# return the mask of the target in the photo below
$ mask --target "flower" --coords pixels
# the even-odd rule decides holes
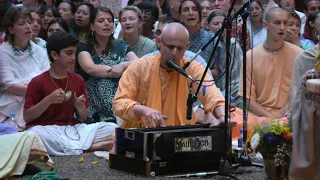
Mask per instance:
[[[292,139],[292,134],[290,131],[289,125],[281,120],[277,120],[272,118],[269,118],[266,120],[258,123],[254,125],[251,133],[253,136],[250,135],[247,140],[245,149],[247,154],[251,152],[260,152],[265,159],[275,159],[278,152],[278,156],[283,155],[287,157],[291,153]],[[279,147],[288,147],[286,148],[277,148]]]
[[[265,146],[266,145],[274,145],[278,144],[278,143],[280,139],[281,138],[277,135],[273,133],[267,133],[263,138]]]
[[[255,151],[256,151],[256,150],[259,145],[260,137],[259,133],[255,133],[251,138],[250,142],[252,150]]]
[[[291,133],[282,133],[281,136],[281,138],[288,142],[292,142],[292,138],[293,140],[292,135]]]
[[[318,72],[320,72],[320,50],[319,50],[316,55],[316,57],[318,60],[317,64],[316,62],[315,70]]]
[[[317,58],[320,59],[320,50],[319,50],[316,55]]]

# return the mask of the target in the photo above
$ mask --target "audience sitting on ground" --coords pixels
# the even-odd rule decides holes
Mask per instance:
[[[84,79],[79,75],[67,70],[74,66],[76,47],[78,40],[71,34],[59,31],[52,34],[47,41],[47,50],[49,57],[52,62],[49,70],[32,79],[28,87],[26,94],[26,100],[24,106],[24,118],[27,124],[25,130],[36,132],[40,137],[49,154],[52,155],[79,155],[86,151],[105,151],[112,148],[113,144],[113,140],[112,136],[117,125],[113,123],[102,122],[91,124],[78,123],[78,121],[82,122],[87,119],[89,102],[86,91]]]
[[[32,41],[36,44],[41,47],[46,51],[46,41],[40,38],[41,26],[41,20],[40,15],[36,12],[38,11],[32,10],[31,11],[32,23],[29,25],[31,25],[32,33]]]
[[[285,40],[300,47],[304,50],[306,50],[314,46],[314,44],[311,40],[305,39],[304,38],[300,36],[300,33],[301,21],[298,15],[294,12],[288,12],[289,14],[288,28],[286,33],[286,37]]]
[[[55,18],[60,17],[60,14],[57,8],[58,7],[56,7],[52,5],[46,5],[44,6],[43,6],[39,9],[38,14],[40,15],[41,19],[40,18],[41,24],[41,30],[40,37],[45,40],[47,39],[47,35],[46,33],[48,28],[48,24]]]
[[[66,32],[70,32],[69,29],[69,27],[66,21],[60,17],[61,18],[55,18],[50,21],[48,25],[47,31],[46,34],[47,32],[47,37],[50,37],[52,33],[59,31]]]
[[[80,74],[86,81],[86,87],[90,103],[88,115],[88,121],[93,122],[111,122],[116,123],[116,118],[112,111],[112,101],[118,86],[118,82],[120,77],[132,60],[137,59],[137,58],[133,52],[128,52],[128,47],[123,40],[114,40],[112,34],[114,27],[114,17],[112,12],[107,8],[99,6],[92,12],[91,19],[91,25],[92,35],[87,43],[80,43],[77,48],[77,52],[78,60],[76,64],[76,72]]]
[[[6,35],[5,37],[5,41],[0,47],[0,65],[1,69],[0,74],[0,122],[7,121],[11,113],[15,113],[16,122],[19,129],[23,129],[25,126],[25,122],[23,118],[23,108],[27,86],[32,78],[48,70],[50,66],[47,55],[43,48],[35,44],[32,40],[32,27],[31,29],[32,17],[30,11],[24,7],[18,7],[12,6],[7,12],[4,19],[4,26]]]
[[[301,23],[301,24],[305,24],[307,19],[307,18],[304,13],[301,12],[296,10],[295,7],[296,9],[295,4],[295,0],[279,0],[279,6],[289,12],[295,12],[300,17]],[[303,28],[302,26],[301,28]]]
[[[187,29],[190,36],[190,44],[188,48],[188,50],[193,52],[196,53],[212,38],[213,35],[214,34],[203,29],[201,29],[201,7],[199,3],[195,0],[183,0],[181,4],[180,5],[179,11],[182,23]],[[201,57],[202,57],[208,62],[213,49],[213,43],[210,43],[205,50],[200,53]]]
[[[207,20],[207,16],[208,17],[210,13],[213,9],[211,5],[211,1],[209,0],[201,0],[199,1],[200,3],[202,15],[202,20],[201,18],[202,24],[201,22],[201,27],[206,29]]]
[[[222,38],[217,47],[216,52],[213,57],[214,61],[210,67],[211,71],[213,75],[214,79],[216,79],[215,84],[223,93],[229,85],[230,89],[230,94],[237,102],[236,106],[240,106],[242,102],[240,97],[238,96],[240,76],[240,69],[242,61],[243,55],[242,50],[238,42],[233,38],[231,38],[230,48],[229,53],[230,51],[230,62],[231,66],[230,71],[230,79],[231,77],[230,84],[226,83],[226,79],[225,75],[226,69],[226,29],[222,34]],[[207,19],[207,23],[206,25],[207,29],[214,33],[216,33],[220,30],[225,19],[226,15],[222,10],[217,9],[212,11],[209,15]]]
[[[262,44],[247,52],[247,59],[246,74],[244,74],[241,68],[240,86],[239,95],[247,97],[247,106],[249,107],[250,113],[248,116],[248,130],[250,131],[254,123],[270,118],[281,119],[286,119],[285,114],[287,110],[289,102],[288,99],[291,80],[295,60],[299,53],[303,51],[300,47],[284,41],[288,25],[289,16],[286,10],[278,7],[270,9],[267,14],[265,26],[267,30],[267,40]],[[236,120],[240,126],[236,127],[239,133],[242,126],[242,111],[238,111]],[[247,92],[243,95],[243,86],[246,86]],[[243,76],[246,76],[246,82],[243,82]]]
[[[247,24],[248,29],[251,41],[251,46],[252,48],[256,47],[261,44],[266,40],[267,35],[267,31],[263,26],[263,14],[265,10],[264,10],[260,1],[253,1],[250,5],[251,14],[248,19]]]
[[[135,6],[127,6],[120,11],[119,16],[120,21],[123,33],[123,39],[129,47],[128,46],[128,51],[131,51],[135,53],[139,58],[145,55],[154,51],[155,51],[156,46],[155,42],[148,38],[142,35],[141,36],[141,32],[143,24],[143,20],[142,15],[140,9]]]
[[[77,8],[76,12],[74,16],[74,20],[71,24],[70,27],[70,32],[71,32],[77,36],[80,41],[85,42],[88,40],[91,32],[90,27],[90,19],[93,9],[94,11],[94,6],[91,4],[86,2],[82,2]]]
[[[71,0],[63,0],[58,6],[59,14],[60,12],[61,18],[62,18],[69,24],[71,24],[74,18],[74,16],[76,12],[77,8],[76,7],[72,2]]]
[[[307,19],[306,19],[305,23],[307,23],[307,20],[311,13],[315,12],[316,11],[320,11],[320,0],[305,0],[304,3],[304,13]],[[303,24],[302,22],[301,26],[301,30],[300,31],[302,36],[304,33],[304,32],[306,24]]]
[[[316,44],[319,42],[319,28],[318,30],[320,23],[320,11],[316,11],[312,13],[311,13],[307,19],[307,22],[305,27],[303,36],[304,38],[313,41],[315,45]]]
[[[137,5],[137,6],[141,11],[143,20],[142,31],[142,35],[150,39],[154,39],[154,35],[153,31],[154,29],[154,25],[158,20],[159,16],[159,12],[157,6],[154,4],[150,2],[142,2]]]

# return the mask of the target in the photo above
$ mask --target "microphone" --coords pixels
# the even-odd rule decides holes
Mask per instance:
[[[179,66],[171,59],[167,61],[166,64],[169,68],[171,68],[175,70],[184,76],[194,81],[193,77],[187,73],[184,69]]]
[[[193,94],[192,89],[190,86],[189,91],[187,102],[187,112],[186,116],[188,120],[191,120],[192,118],[193,104],[195,101],[195,96]]]

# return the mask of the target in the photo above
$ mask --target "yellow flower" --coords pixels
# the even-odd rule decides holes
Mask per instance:
[[[320,49],[316,55],[317,58],[320,59]]]

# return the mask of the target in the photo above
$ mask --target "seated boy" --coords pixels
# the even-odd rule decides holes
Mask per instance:
[[[51,68],[47,71],[33,78],[29,84],[27,90],[24,108],[24,118],[26,122],[26,126],[27,130],[36,132],[41,138],[47,150],[50,155],[77,155],[82,154],[84,150],[93,151],[101,151],[111,149],[113,145],[112,135],[117,125],[113,123],[108,123],[102,122],[88,125],[82,123],[78,123],[78,120],[82,122],[87,119],[89,101],[86,92],[84,79],[79,75],[67,70],[73,67],[75,59],[76,47],[78,40],[71,34],[63,32],[56,32],[51,35],[47,41],[47,50],[50,60],[52,61]]]

